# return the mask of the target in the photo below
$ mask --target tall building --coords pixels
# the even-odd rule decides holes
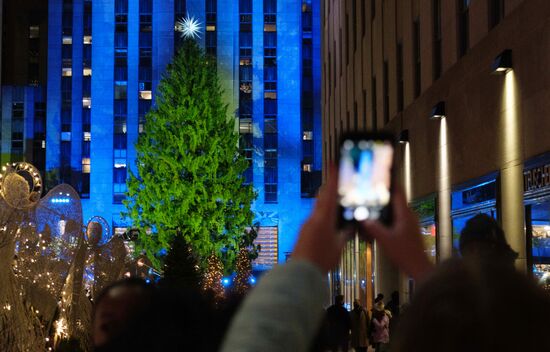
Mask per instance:
[[[45,172],[45,130],[46,126],[45,105],[45,91],[47,54],[47,3],[39,0],[22,0],[17,2],[11,1],[0,4],[3,10],[2,29],[2,83],[1,96],[2,106],[0,136],[1,163],[31,160],[40,171]]]
[[[542,0],[443,1],[325,0],[323,4],[323,123],[324,163],[336,159],[338,138],[343,131],[386,128],[393,131],[402,140],[396,151],[396,176],[404,186],[412,206],[419,214],[428,254],[437,262],[456,254],[460,233],[466,220],[479,212],[495,217],[500,222],[512,247],[519,255],[516,266],[531,273],[544,283],[550,274],[550,140],[547,133],[550,128],[550,77],[547,65],[550,60],[549,32],[550,2]],[[378,250],[362,253],[358,262],[344,260],[341,270],[344,274],[333,282],[334,292],[343,291],[350,300],[358,296],[370,302],[373,293],[389,294],[398,288],[406,299],[414,285],[389,265]],[[370,294],[366,294],[363,282],[374,282]],[[354,248],[351,244],[345,258],[354,258]],[[365,277],[361,264],[374,269]],[[359,272],[358,278],[351,276]]]
[[[2,58],[2,85],[21,86],[29,85],[34,86],[42,85],[46,82],[47,66],[47,48],[48,28],[47,1],[37,0],[21,0],[17,1],[4,1],[3,7]]]
[[[236,112],[237,125],[242,137],[241,147],[250,163],[245,179],[257,189],[258,197],[253,206],[260,229],[259,241],[264,249],[257,263],[268,266],[286,259],[286,255],[291,251],[300,225],[309,212],[321,176],[320,74],[320,7],[313,1],[269,0],[259,1],[199,0],[49,0],[46,160],[46,168],[50,176],[74,186],[82,198],[85,219],[98,214],[112,223],[116,233],[131,225],[122,216],[128,169],[135,169],[136,153],[133,147],[142,129],[146,114],[154,102],[155,92],[166,66],[170,61],[181,40],[175,29],[177,22],[188,14],[199,20],[202,25],[200,44],[206,52],[217,57],[218,70],[230,112]]]

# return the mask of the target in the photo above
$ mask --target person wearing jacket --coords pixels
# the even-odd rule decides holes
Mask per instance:
[[[367,352],[368,346],[369,346],[368,333],[369,315],[366,309],[361,306],[360,302],[356,299],[353,303],[353,309],[350,313],[351,323],[351,347],[353,347],[356,352]]]
[[[389,342],[389,328],[391,313],[385,309],[383,302],[379,300],[375,305],[373,312],[372,325],[373,323],[373,334],[372,338],[375,346],[375,351],[378,352],[385,351],[386,347]]]

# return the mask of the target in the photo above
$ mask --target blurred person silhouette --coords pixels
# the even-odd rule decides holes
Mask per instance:
[[[168,287],[157,287],[146,283],[140,279],[130,278],[115,283],[105,289],[96,301],[93,323],[93,339],[96,351],[100,352],[123,351],[214,351],[218,348],[220,338],[216,338],[215,330],[217,325],[210,310],[210,306],[198,292],[191,290],[179,290]]]
[[[350,313],[351,323],[351,335],[350,344],[353,349],[357,352],[367,352],[369,344],[368,333],[369,315],[366,309],[362,307],[359,300],[355,299],[353,303],[353,308]]]
[[[376,352],[382,352],[387,350],[387,346],[389,342],[390,338],[389,331],[390,324],[391,312],[385,309],[385,306],[382,300],[381,300],[374,304],[372,322],[373,327],[372,338],[375,349]]]
[[[376,222],[367,221],[363,223],[363,232],[368,236],[375,239],[389,258],[399,268],[408,272],[421,272],[415,278],[419,287],[401,320],[396,334],[392,340],[391,351],[444,351],[448,352],[471,351],[550,351],[550,341],[544,337],[550,329],[550,297],[528,277],[514,269],[513,264],[517,255],[507,244],[503,232],[494,219],[486,215],[478,215],[470,219],[462,232],[460,247],[462,258],[454,258],[443,263],[435,270],[424,264],[428,257],[422,258],[423,249],[408,242],[418,237],[418,225],[407,229],[399,226],[406,222],[400,221],[388,228]],[[398,217],[413,217],[411,211],[403,211]],[[416,221],[410,220],[410,226]],[[394,206],[398,212],[400,207]],[[402,201],[396,200],[396,205]]]
[[[344,306],[344,295],[337,295],[335,298],[335,303],[327,309],[327,317],[329,337],[330,350],[336,352],[340,351],[347,352],[349,348],[349,337],[351,325],[350,314]]]
[[[391,297],[390,301],[386,304],[385,308],[390,311],[392,315],[392,319],[394,319],[398,317],[400,313],[399,292],[397,291],[393,291],[391,295]]]
[[[468,351],[473,352],[500,351],[550,351],[550,341],[546,335],[550,329],[550,300],[547,294],[528,277],[512,269],[493,262],[478,263],[479,259],[463,260],[455,258],[442,264],[416,293],[406,313],[402,318],[396,334],[392,340],[392,351],[442,351],[451,352]]]
[[[463,258],[468,259],[473,259],[480,263],[491,261],[510,267],[514,267],[514,262],[518,255],[510,246],[506,240],[504,232],[495,219],[490,216],[481,213],[476,215],[467,221],[465,226],[461,232],[459,243],[460,252]]]
[[[390,300],[386,305],[386,309],[391,312],[390,325],[390,336],[392,336],[399,322],[400,312],[400,299],[399,292],[397,291],[393,291],[391,295],[391,299]]]

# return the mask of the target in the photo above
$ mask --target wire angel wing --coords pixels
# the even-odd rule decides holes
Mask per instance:
[[[20,286],[21,270],[20,263],[16,254],[17,242],[20,238],[34,232],[32,215],[41,190],[41,180],[36,170],[32,165],[25,163],[14,163],[3,166],[0,175],[0,326],[0,338],[3,350],[45,350],[45,338],[39,318],[40,311],[27,303],[23,296],[24,291]]]

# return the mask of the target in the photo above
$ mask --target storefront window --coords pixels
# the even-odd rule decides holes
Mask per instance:
[[[525,220],[531,224],[526,228],[530,229],[531,233],[527,233],[527,238],[530,238],[531,246],[530,255],[531,253],[531,262],[533,274],[538,281],[545,289],[550,290],[550,198],[548,201],[536,204],[528,205],[527,210],[529,213]]]
[[[526,162],[525,168],[523,173],[524,181],[525,216],[526,232],[526,249],[528,257],[528,264],[531,268],[533,275],[546,290],[550,291],[550,153],[546,153],[538,156]]]
[[[411,205],[411,207],[418,217],[420,222],[420,228],[424,243],[425,252],[433,263],[435,263],[437,257],[436,236],[435,207],[436,200],[434,195],[428,197],[414,201]]]
[[[459,246],[460,234],[469,219],[478,214],[485,214],[497,219],[496,201],[497,189],[496,174],[491,174],[472,181],[458,187],[452,192],[451,199],[451,212],[453,232],[453,255],[459,256]]]

